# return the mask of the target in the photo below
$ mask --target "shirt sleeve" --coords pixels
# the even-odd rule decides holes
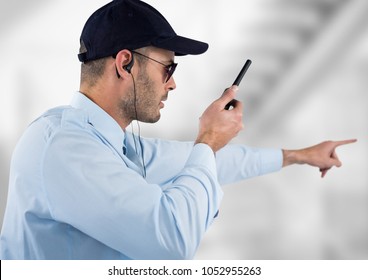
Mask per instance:
[[[252,177],[259,176],[278,171],[282,168],[283,157],[281,149],[261,148],[257,148],[241,145],[228,145],[216,153],[216,159],[218,174],[218,178],[221,185],[232,183]]]
[[[70,129],[58,132],[49,140],[46,148],[42,165],[43,173],[43,187],[47,196],[51,215],[56,221],[68,224],[89,236],[133,259],[192,259],[206,230],[212,222],[218,210],[223,193],[217,180],[216,162],[213,152],[207,145],[199,144],[192,147],[183,168],[178,173],[167,187],[163,189],[158,184],[149,183],[139,174],[125,165],[123,160],[108,147],[88,134]]]
[[[281,149],[263,148],[257,148],[244,145],[239,145],[229,144],[216,153],[216,165],[219,183],[222,185],[238,182],[250,178],[278,171],[282,168],[282,164],[283,158]],[[193,142],[183,142],[153,139],[143,139],[145,154],[147,162],[148,179],[163,184],[171,181],[173,176],[175,176],[184,165],[193,146]]]

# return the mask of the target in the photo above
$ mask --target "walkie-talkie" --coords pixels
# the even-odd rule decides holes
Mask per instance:
[[[252,61],[248,59],[245,63],[238,75],[233,84],[234,85],[239,86],[240,83],[248,69],[252,62]],[[229,107],[233,107],[235,100],[232,100],[225,106],[225,110],[229,110],[231,108]]]

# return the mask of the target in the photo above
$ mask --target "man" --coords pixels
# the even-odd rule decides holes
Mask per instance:
[[[207,108],[200,119],[198,136],[194,142],[185,142],[145,139],[127,132],[126,127],[134,120],[153,123],[160,119],[160,112],[170,91],[176,88],[173,76],[176,65],[174,61],[175,55],[201,54],[207,50],[208,44],[176,35],[170,25],[158,11],[141,1],[125,0],[116,0],[97,10],[87,21],[81,36],[81,47],[79,58],[82,63],[80,92],[76,92],[70,105],[49,110],[31,124],[20,140],[14,152],[11,165],[8,200],[1,236],[1,259],[192,259],[204,234],[218,213],[222,196],[221,185],[280,170],[285,165],[306,163],[319,168],[324,176],[330,167],[342,165],[335,152],[337,146],[355,141],[328,142],[297,151],[252,148],[240,145],[227,145],[243,127],[241,102],[235,101],[233,110],[225,110],[225,105],[235,98],[237,87],[231,87]]]

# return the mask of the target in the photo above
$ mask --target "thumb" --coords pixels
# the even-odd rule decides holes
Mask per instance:
[[[333,161],[334,159],[334,165],[337,167],[341,167],[342,165],[342,164],[338,157],[335,150],[334,152],[333,150],[332,157]]]

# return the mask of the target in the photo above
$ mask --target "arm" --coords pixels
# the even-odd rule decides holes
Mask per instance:
[[[352,140],[336,141],[326,141],[314,146],[298,150],[286,150],[257,148],[240,145],[227,145],[216,153],[218,176],[220,184],[226,184],[235,182],[256,176],[260,176],[268,173],[278,171],[283,167],[293,164],[306,164],[320,168],[322,178],[326,175],[327,171],[334,166],[340,167],[342,164],[336,153],[336,148],[342,145],[357,142],[353,138]]]
[[[355,138],[350,140],[336,141],[326,141],[314,146],[298,150],[283,150],[283,167],[293,164],[309,164],[307,165],[318,167],[321,173],[322,178],[326,175],[327,171],[333,167],[333,166],[340,167],[342,164],[338,157],[336,153],[336,148],[342,145],[353,143],[357,141]]]

